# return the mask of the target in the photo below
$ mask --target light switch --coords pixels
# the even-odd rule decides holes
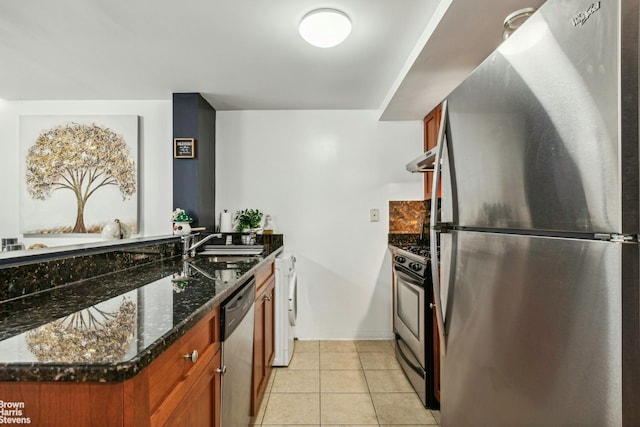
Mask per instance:
[[[371,208],[373,209],[370,209],[370,222],[378,222],[379,220],[379,209],[375,208]]]

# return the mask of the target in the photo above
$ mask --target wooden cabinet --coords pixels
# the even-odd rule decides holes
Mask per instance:
[[[272,368],[272,363],[274,355],[274,313],[275,291],[275,279],[274,262],[272,261],[256,272],[256,290],[255,313],[254,336],[253,365],[252,397],[251,404],[251,415],[255,416],[261,403]]]
[[[91,383],[83,382],[79,383],[39,382],[0,382],[0,399],[6,403],[10,402],[18,408],[11,418],[18,425],[18,417],[21,422],[32,426],[47,427],[67,426],[71,427],[98,426],[136,426],[135,422],[125,419],[125,407],[128,403],[124,383]]]
[[[0,395],[5,402],[18,402],[23,405],[22,416],[28,418],[31,425],[78,427],[91,426],[146,427],[159,426],[220,427],[220,374],[216,371],[220,366],[221,358],[219,329],[219,309],[217,307],[134,378],[121,382],[100,383],[84,382],[0,382]],[[198,351],[198,358],[192,357],[194,349]]]
[[[220,384],[219,378],[214,368],[220,366],[221,358],[221,353],[219,350],[207,364],[208,367],[202,375],[195,378],[195,383],[189,392],[181,399],[177,409],[164,421],[159,424],[165,426],[188,427],[206,427],[219,426]]]
[[[176,426],[213,427],[219,425],[219,412],[215,410],[219,406],[220,392],[220,376],[217,370],[220,366],[221,357],[220,346],[219,307],[202,320],[148,366],[149,402],[151,426]]]
[[[433,110],[427,114],[423,120],[424,124],[424,150],[425,152],[437,146],[437,140],[441,118],[442,109],[440,104]],[[424,199],[428,200],[432,198],[433,172],[424,172]]]

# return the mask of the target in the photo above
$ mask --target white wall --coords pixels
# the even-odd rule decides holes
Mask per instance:
[[[156,235],[171,234],[170,215],[172,211],[172,101],[32,101],[10,102],[0,102],[0,205],[0,237],[18,237],[27,245],[36,242],[41,242],[51,246],[72,243],[84,243],[101,239],[98,235],[75,238],[24,238],[18,234],[19,226],[19,170],[18,139],[19,115],[140,115],[139,176],[139,215],[141,235]]]
[[[375,111],[236,111],[217,113],[217,208],[234,211],[245,208],[258,208],[274,217],[277,233],[285,233],[285,246],[296,254],[299,279],[299,312],[297,336],[302,339],[339,339],[388,338],[392,337],[391,304],[391,267],[387,244],[389,200],[422,200],[422,175],[407,173],[404,168],[406,163],[422,151],[422,122],[378,122]],[[380,209],[380,222],[369,222],[369,211],[372,207]]]

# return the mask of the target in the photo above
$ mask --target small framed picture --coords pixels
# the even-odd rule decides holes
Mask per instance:
[[[174,158],[195,158],[195,140],[192,138],[174,138]]]

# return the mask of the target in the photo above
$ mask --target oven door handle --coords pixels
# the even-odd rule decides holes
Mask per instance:
[[[394,268],[395,274],[405,282],[413,286],[422,290],[424,290],[424,283],[423,281],[410,276],[397,266],[394,266]]]

